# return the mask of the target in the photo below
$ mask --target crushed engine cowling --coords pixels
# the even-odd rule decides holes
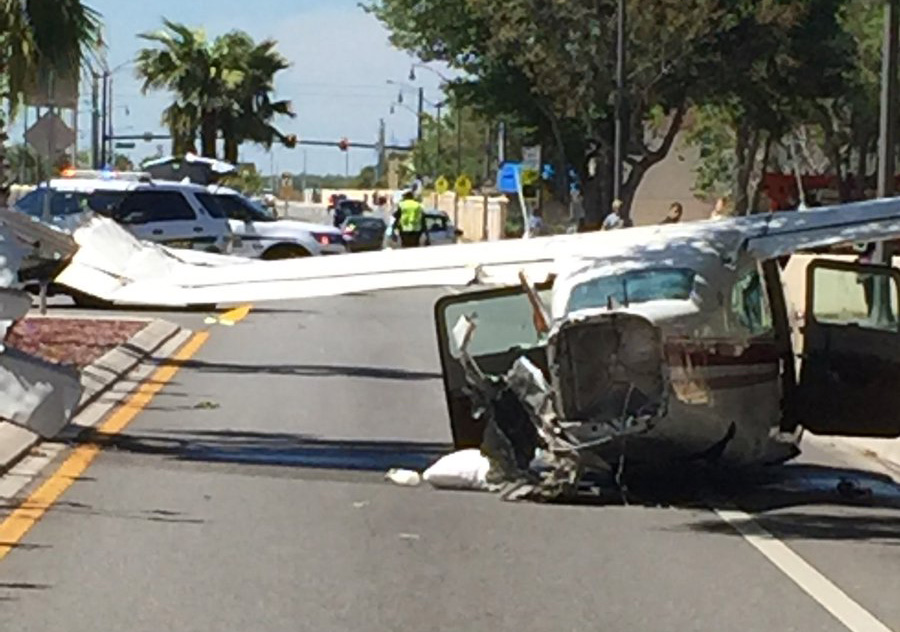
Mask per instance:
[[[598,440],[605,436],[625,433],[638,426],[646,427],[665,410],[666,397],[661,330],[643,316],[619,312],[604,313],[565,321],[556,328],[549,341],[548,355],[552,386],[556,394],[557,413],[561,419],[580,424],[581,428],[572,430],[582,441]]]

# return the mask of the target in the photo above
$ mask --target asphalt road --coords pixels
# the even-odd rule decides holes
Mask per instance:
[[[0,564],[0,629],[25,632],[121,630],[146,631],[354,630],[365,631],[484,630],[839,631],[848,629],[708,507],[738,505],[888,629],[900,630],[900,487],[834,455],[814,449],[770,484],[711,498],[689,496],[673,504],[546,506],[506,503],[491,495],[393,487],[381,479],[390,465],[421,467],[446,450],[449,437],[431,321],[431,306],[437,292],[419,290],[260,306],[235,327],[213,326],[209,341]],[[839,495],[834,487],[842,477],[857,481],[871,493],[859,501]],[[204,313],[173,315],[187,326],[202,328]]]

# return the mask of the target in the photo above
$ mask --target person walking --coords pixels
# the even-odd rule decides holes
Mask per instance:
[[[670,207],[667,215],[660,224],[667,224],[680,223],[683,215],[683,206],[678,202],[673,202]]]
[[[405,192],[397,210],[394,215],[394,232],[398,232],[402,248],[419,247],[424,233],[426,245],[431,245],[426,223],[424,207],[416,198],[414,192],[410,190]]]

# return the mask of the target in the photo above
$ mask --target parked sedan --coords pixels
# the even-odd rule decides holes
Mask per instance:
[[[436,245],[455,244],[464,233],[456,227],[448,214],[442,211],[431,210],[425,212],[426,224],[429,237],[432,245]]]
[[[447,213],[437,210],[427,210],[425,213],[425,221],[428,232],[428,240],[432,246],[437,245],[442,245],[455,244],[463,234],[463,231],[457,228]],[[426,245],[426,238],[424,234],[421,239],[421,244]],[[394,225],[394,221],[392,221],[390,231]]]
[[[350,252],[364,252],[381,250],[383,246],[385,235],[387,231],[387,225],[381,217],[370,215],[356,215],[348,218],[344,221],[341,227],[345,241]]]

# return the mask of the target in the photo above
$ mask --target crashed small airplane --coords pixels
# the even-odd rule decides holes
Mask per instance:
[[[137,241],[108,219],[93,218],[75,232],[73,246],[54,282],[108,303],[171,306],[226,304],[334,295],[391,288],[473,286],[467,292],[442,298],[436,305],[437,334],[454,440],[458,448],[478,446],[492,460],[499,480],[520,482],[532,497],[553,497],[572,492],[587,472],[619,473],[624,464],[670,465],[698,461],[729,467],[782,463],[796,455],[802,428],[824,435],[900,437],[900,272],[891,266],[818,259],[809,265],[799,369],[782,277],[784,259],[795,253],[844,244],[879,242],[900,237],[900,199],[886,199],[812,210],[585,234],[296,260],[263,262],[177,251]],[[5,213],[0,219],[19,234],[43,230]]]

